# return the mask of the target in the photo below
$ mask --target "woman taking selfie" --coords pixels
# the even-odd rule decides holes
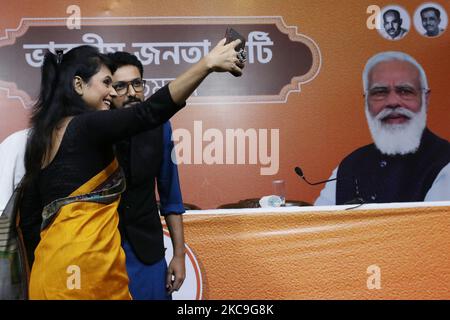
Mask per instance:
[[[141,104],[118,110],[109,110],[112,98],[117,94],[112,85],[112,75],[115,69],[107,57],[93,47],[83,46],[75,48],[63,55],[47,53],[44,60],[39,100],[34,107],[31,122],[32,126],[25,157],[26,172],[21,210],[21,225],[28,249],[36,247],[30,280],[29,297],[33,299],[130,299],[125,263],[125,258],[120,239],[117,208],[125,184],[113,151],[114,143],[128,137],[161,125],[185,105],[185,101],[207,75],[214,71],[241,74],[242,63],[238,60],[234,47],[239,44],[239,40],[226,45],[223,39],[209,54],[183,74]]]

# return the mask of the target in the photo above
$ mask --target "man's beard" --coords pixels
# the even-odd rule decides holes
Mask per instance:
[[[130,107],[137,104],[143,102],[137,97],[133,96],[129,96],[127,100],[123,105],[124,108]]]
[[[405,108],[401,107],[394,109],[387,108],[382,111],[376,116],[372,116],[368,109],[368,105],[366,101],[365,112],[371,134],[372,137],[376,146],[383,154],[392,155],[404,155],[416,152],[420,145],[422,135],[426,125],[427,116],[425,104],[423,102],[420,110],[417,114]],[[399,124],[392,124],[384,123],[380,120],[391,114],[398,114],[406,116],[411,119],[406,122]]]

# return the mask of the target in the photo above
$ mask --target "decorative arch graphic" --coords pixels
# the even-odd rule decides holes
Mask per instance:
[[[320,71],[322,60],[319,47],[313,39],[298,32],[297,26],[287,26],[282,17],[255,16],[255,17],[102,17],[81,18],[81,30],[69,30],[66,26],[66,18],[22,18],[18,27],[14,29],[6,29],[5,36],[0,38],[0,59],[5,62],[0,69],[0,89],[6,90],[11,98],[20,100],[25,107],[32,105],[37,95],[40,76],[40,68],[46,50],[62,49],[66,52],[76,46],[85,44],[97,46],[101,52],[107,53],[122,50],[135,53],[144,65],[144,77],[149,80],[147,92],[152,93],[180,74],[191,65],[199,60],[223,37],[226,27],[232,25],[242,34],[247,37],[246,49],[248,54],[246,69],[242,77],[236,78],[230,75],[213,75],[202,84],[187,103],[195,105],[277,103],[286,103],[290,94],[301,91],[301,85],[312,81]],[[23,70],[20,74],[13,70]]]

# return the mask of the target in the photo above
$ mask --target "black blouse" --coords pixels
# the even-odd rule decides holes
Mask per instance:
[[[165,86],[141,104],[123,109],[88,112],[74,117],[69,123],[63,136],[60,147],[51,163],[40,172],[38,178],[34,184],[25,187],[21,204],[21,216],[20,223],[30,260],[33,259],[33,252],[39,241],[40,225],[42,221],[41,214],[44,206],[57,199],[66,197],[76,190],[108,166],[114,158],[113,146],[116,142],[157,127],[164,123],[186,104],[176,105],[171,98],[168,86]]]

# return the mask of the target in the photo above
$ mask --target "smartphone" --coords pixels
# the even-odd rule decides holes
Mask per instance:
[[[225,35],[226,40],[225,44],[227,44],[237,39],[241,39],[241,43],[237,46],[235,47],[235,51],[240,52],[240,51],[245,49],[246,39],[240,34],[237,31],[230,27],[229,26],[226,30]]]

